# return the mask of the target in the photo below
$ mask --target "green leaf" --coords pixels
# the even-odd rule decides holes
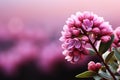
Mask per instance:
[[[97,75],[98,76],[94,76],[92,77],[96,80],[101,80],[103,78],[101,77]]]
[[[112,35],[111,38],[111,40],[106,43],[102,42],[100,44],[99,49],[99,53],[102,54],[106,52],[110,47],[114,39],[114,35]]]
[[[118,66],[117,62],[110,62],[112,63],[108,63],[110,64],[109,67],[114,74],[116,72],[119,65]]]
[[[111,58],[113,57],[114,53],[114,51],[111,52],[107,55],[105,59],[105,63],[108,63]]]
[[[108,80],[111,80],[113,78],[111,76],[104,72],[105,71],[100,70],[98,74],[100,75],[98,76],[102,76],[100,77],[104,78]]]
[[[105,60],[108,55],[108,54],[111,52],[107,51],[103,54],[102,55],[103,59]]]
[[[120,80],[120,76],[116,76],[117,80]]]
[[[97,73],[93,71],[86,71],[84,72],[79,74],[74,77],[81,78],[89,78],[97,75]]]
[[[120,52],[115,48],[113,48],[114,52],[116,58],[120,61]]]

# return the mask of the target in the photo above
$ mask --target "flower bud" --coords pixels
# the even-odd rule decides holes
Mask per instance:
[[[101,39],[101,41],[106,43],[107,42],[112,38],[109,36],[102,36]]]
[[[80,35],[80,31],[78,30],[74,30],[72,31],[73,35],[78,36]]]
[[[100,34],[100,29],[98,28],[93,28],[92,32],[96,34]]]
[[[97,72],[101,67],[102,66],[101,63],[96,63],[95,65],[95,62],[91,61],[88,63],[88,70],[94,71]]]

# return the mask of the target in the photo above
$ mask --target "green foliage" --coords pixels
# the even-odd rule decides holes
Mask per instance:
[[[105,59],[105,63],[108,63],[110,60],[110,58],[111,60],[114,54],[114,51],[111,52],[107,55]]]
[[[103,78],[101,77],[97,75],[98,76],[94,76],[92,77],[96,80],[101,80]]]
[[[117,63],[113,61],[113,62],[110,63],[109,66],[112,72],[115,73],[118,67],[118,64]]]
[[[102,76],[100,77],[104,78],[108,80],[112,80],[112,77],[105,72],[101,70],[99,70],[99,74],[98,72],[99,76]]]
[[[80,78],[89,78],[97,75],[97,73],[93,71],[86,71],[82,73],[75,76],[75,77]]]
[[[114,39],[114,35],[112,35],[111,38],[111,40],[106,43],[102,42],[100,44],[99,49],[99,53],[102,54],[106,52],[110,47]]]
[[[113,48],[115,55],[115,57],[118,58],[116,59],[120,61],[120,52],[115,48]]]

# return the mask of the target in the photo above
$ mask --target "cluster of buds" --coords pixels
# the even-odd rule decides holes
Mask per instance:
[[[62,47],[64,49],[63,53],[66,57],[64,58],[71,62],[78,62],[76,61],[80,60],[81,55],[84,55],[89,54],[89,50],[88,52],[87,47],[86,45],[90,43],[89,42],[90,40],[96,42],[100,40],[102,41],[100,42],[108,42],[111,38],[112,33],[113,35],[113,30],[111,26],[107,21],[106,23],[102,17],[98,17],[97,15],[92,13],[93,12],[86,12],[80,13],[82,12],[78,12],[74,15],[70,15],[72,16],[66,21],[66,25],[64,25],[63,30],[61,33],[63,35],[59,38],[61,39],[59,40],[63,42]]]
[[[96,72],[102,67],[101,63],[96,63],[92,61],[91,60],[88,64],[88,70],[95,71]]]

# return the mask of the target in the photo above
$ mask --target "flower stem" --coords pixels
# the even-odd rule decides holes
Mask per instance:
[[[117,80],[112,72],[109,67],[104,61],[104,60],[97,50],[96,48],[90,39],[88,35],[87,37],[89,38],[89,41],[91,45],[95,51],[97,55],[101,60],[105,66],[106,68],[109,72],[113,79],[113,80]]]

